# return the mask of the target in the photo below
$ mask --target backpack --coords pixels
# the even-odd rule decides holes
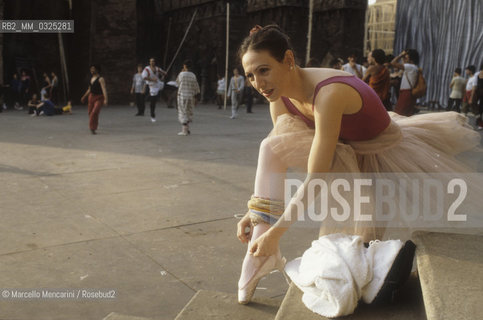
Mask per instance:
[[[409,78],[408,79],[406,72],[405,75],[411,87],[411,93],[414,98],[420,98],[424,96],[426,94],[427,88],[426,82],[422,74],[422,70],[420,67],[418,70],[418,75],[416,85],[414,86],[410,83]]]

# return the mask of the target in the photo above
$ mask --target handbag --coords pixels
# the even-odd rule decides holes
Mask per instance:
[[[420,98],[424,96],[426,94],[427,88],[426,82],[422,74],[422,69],[420,68],[419,67],[418,72],[417,81],[415,86],[413,86],[409,80],[409,79],[406,72],[404,72],[404,73],[409,84],[411,88],[411,93],[414,98]]]

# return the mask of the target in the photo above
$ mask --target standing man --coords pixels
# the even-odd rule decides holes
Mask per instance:
[[[163,79],[166,74],[166,72],[160,68],[156,66],[156,62],[155,58],[150,58],[149,65],[145,67],[142,73],[142,78],[147,82],[145,83],[149,86],[150,96],[151,121],[156,122],[155,110],[156,106],[156,102],[160,91],[164,88],[164,84],[161,80]]]
[[[195,74],[190,71],[191,65],[191,61],[186,59],[183,63],[183,68],[176,80],[178,87],[178,117],[179,121],[182,125],[182,131],[177,134],[180,135],[185,136],[190,134],[189,124],[192,120],[193,112],[193,108],[195,104],[195,96],[200,93],[200,90]]]
[[[143,68],[142,64],[138,64],[137,68],[137,72],[133,77],[133,81],[130,93],[135,94],[135,98],[138,111],[135,115],[136,116],[144,116],[145,105],[144,100],[145,89],[146,85],[144,80],[142,76]]]
[[[448,111],[455,111],[460,113],[460,108],[465,89],[466,81],[461,75],[461,68],[456,68],[452,79],[450,85],[451,93],[448,102]]]
[[[341,69],[342,70],[346,72],[350,73],[361,79],[363,78],[363,67],[360,65],[356,63],[356,56],[357,55],[353,54],[348,57],[348,63],[344,64]]]
[[[476,115],[477,113],[475,109],[469,104],[469,100],[470,100],[473,87],[476,86],[476,81],[478,80],[474,76],[475,70],[476,72],[476,68],[474,65],[470,65],[466,67],[465,72],[468,77],[468,78],[466,82],[466,89],[462,104],[462,111],[466,116],[469,111]]]
[[[245,85],[243,95],[243,99],[245,103],[246,107],[246,112],[249,113],[254,113],[252,112],[253,98],[253,88],[248,78],[247,78],[245,82]]]
[[[469,105],[474,105],[476,113],[475,112],[476,120],[477,130],[483,130],[483,62],[480,66],[480,71],[476,73],[473,77],[475,78],[474,83],[469,101]]]
[[[231,79],[228,91],[228,94],[231,98],[232,114],[230,118],[233,119],[237,118],[238,113],[238,109],[239,99],[241,99],[243,91],[244,85],[244,77],[240,75],[238,70],[236,67],[233,71],[234,76]]]

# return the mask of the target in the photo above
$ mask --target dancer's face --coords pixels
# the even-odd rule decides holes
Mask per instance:
[[[294,66],[294,64],[290,57],[286,57],[281,63],[272,57],[269,52],[265,50],[259,51],[248,50],[242,57],[242,62],[245,72],[247,78],[253,87],[263,95],[268,101],[275,101],[281,97],[286,90],[290,71],[290,65]]]

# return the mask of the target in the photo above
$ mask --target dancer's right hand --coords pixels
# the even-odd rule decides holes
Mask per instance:
[[[249,212],[247,212],[243,218],[238,222],[237,227],[237,236],[239,240],[243,243],[247,243],[250,241],[253,230],[253,226],[250,219]],[[247,233],[247,228],[249,228],[249,230]]]

